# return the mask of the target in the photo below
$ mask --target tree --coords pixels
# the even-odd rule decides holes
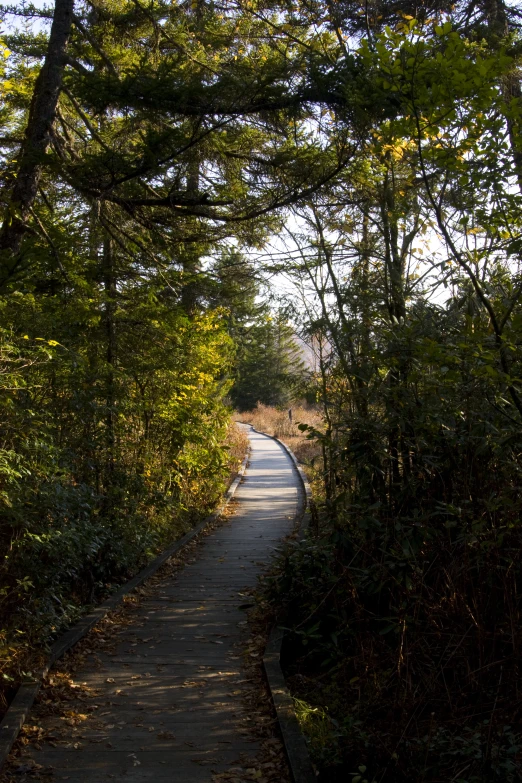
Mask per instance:
[[[159,2],[149,8],[133,2],[120,7],[104,1],[93,9],[75,12],[70,43],[59,55],[63,90],[49,117],[52,145],[46,160],[53,184],[85,211],[97,210],[116,241],[163,249],[180,260],[191,253],[186,242],[201,242],[200,257],[207,242],[234,233],[257,243],[266,229],[275,227],[275,211],[334,176],[350,154],[351,145],[341,142],[329,150],[319,145],[307,122],[307,98],[302,96],[304,55],[312,47],[316,60],[321,58],[321,49],[289,38],[283,51],[272,45],[273,25],[262,15],[241,14],[234,7],[225,13],[206,5],[196,14],[186,14],[184,5]],[[38,62],[43,53],[41,37],[10,36],[14,71],[22,74],[28,57]],[[43,229],[38,220],[47,185],[42,181],[41,198],[34,205],[34,231]],[[296,94],[289,103],[284,96],[288,82],[295,82]],[[29,213],[19,219],[29,226]],[[21,272],[17,261],[11,273]],[[29,125],[33,128],[33,116],[27,114]],[[13,87],[14,99],[21,97]],[[58,122],[52,125],[55,110]],[[129,228],[123,235],[122,223]]]
[[[0,232],[0,264],[2,268],[0,282],[0,287],[14,274],[21,260],[20,249],[27,222],[35,200],[41,175],[43,160],[49,145],[63,79],[66,51],[71,30],[73,11],[73,0],[56,0],[50,35],[44,62],[36,80],[28,115],[25,136],[20,149],[15,182],[7,203]]]
[[[234,405],[241,411],[253,409],[258,402],[275,407],[287,406],[302,393],[307,374],[306,366],[302,352],[297,344],[295,334],[282,313],[272,313],[266,308],[261,316],[246,327],[244,337],[240,344],[240,355],[236,370],[237,376],[231,391],[231,398]]]
[[[286,266],[310,300],[301,326],[330,346],[317,380],[317,393],[325,408],[325,425],[306,430],[323,447],[314,478],[323,482],[316,536],[296,549],[282,584],[292,586],[288,607],[297,659],[287,661],[288,671],[305,675],[294,693],[321,716],[321,732],[332,719],[331,735],[315,757],[327,780],[341,780],[356,767],[369,780],[490,780],[503,775],[514,781],[521,775],[520,761],[511,757],[521,737],[513,689],[519,673],[506,662],[520,653],[521,636],[505,632],[522,609],[518,595],[520,531],[518,501],[513,494],[520,468],[520,195],[512,127],[519,125],[519,102],[506,100],[505,85],[517,69],[520,57],[510,41],[477,37],[476,16],[465,34],[443,15],[433,23],[405,18],[396,4],[381,4],[397,15],[395,28],[371,29],[358,51],[378,106],[393,96],[395,114],[373,119],[349,169],[330,187],[301,207]],[[516,728],[511,737],[495,715],[500,702],[507,708]],[[482,734],[476,706],[488,711],[488,731]]]

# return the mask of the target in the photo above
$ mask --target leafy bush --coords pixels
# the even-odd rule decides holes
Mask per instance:
[[[30,297],[4,303],[4,319],[31,314],[32,330],[29,336],[6,327],[0,330],[0,491],[1,519],[0,604],[2,672],[6,683],[17,680],[22,671],[32,667],[47,642],[82,611],[140,568],[159,550],[184,533],[216,504],[237,465],[244,442],[236,434],[233,454],[225,444],[230,413],[222,401],[228,387],[223,377],[231,358],[231,344],[223,327],[223,315],[218,311],[188,317],[181,311],[167,307],[155,323],[143,312],[141,343],[120,329],[120,353],[117,363],[109,367],[103,357],[103,335],[96,322],[85,324],[87,335],[75,333],[69,321],[78,315],[65,309],[57,320],[53,310],[38,308]],[[133,350],[124,350],[125,341],[134,341]],[[33,336],[51,332],[53,338],[45,339]]]
[[[425,314],[415,313],[390,330],[394,351],[381,354],[380,365],[390,364],[386,386],[377,376],[366,388],[370,404],[363,416],[356,406],[329,404],[331,428],[310,425],[304,430],[317,442],[328,461],[317,463],[319,524],[312,538],[292,549],[279,582],[278,599],[288,596],[287,613],[292,620],[287,652],[287,669],[297,697],[328,713],[330,738],[315,755],[326,781],[344,780],[362,764],[367,769],[362,778],[404,783],[411,780],[516,781],[522,773],[522,737],[516,693],[522,636],[521,559],[520,439],[517,425],[511,424],[495,401],[502,394],[500,379],[485,372],[488,332],[477,315],[472,330],[466,330],[466,318],[450,307],[438,312],[436,342]],[[398,357],[403,357],[402,377],[392,378]]]

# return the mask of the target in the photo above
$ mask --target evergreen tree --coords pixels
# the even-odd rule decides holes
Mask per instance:
[[[257,402],[280,407],[288,404],[303,389],[307,375],[306,365],[292,329],[281,310],[273,312],[268,302],[268,293],[252,263],[237,249],[229,249],[217,256],[211,268],[211,285],[209,289],[209,301],[215,306],[225,307],[227,311],[228,332],[234,342],[236,350],[230,399],[239,411],[254,408]]]
[[[258,402],[275,407],[286,406],[302,392],[307,376],[307,368],[293,330],[281,312],[271,313],[268,308],[247,328],[240,348],[241,352],[237,367],[237,378],[231,390],[231,398],[235,406],[241,411],[253,409]]]

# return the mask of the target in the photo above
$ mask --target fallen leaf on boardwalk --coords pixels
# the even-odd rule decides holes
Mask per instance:
[[[60,718],[70,726],[76,726],[80,723],[88,719],[88,715],[82,713],[78,713],[73,711],[67,711],[65,715]]]
[[[109,677],[111,678],[107,678],[106,681],[108,683],[113,683],[115,682],[115,678]]]

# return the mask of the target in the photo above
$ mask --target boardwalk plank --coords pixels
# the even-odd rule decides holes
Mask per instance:
[[[42,726],[51,739],[24,750],[20,762],[33,759],[51,774],[47,779],[66,780],[72,783],[103,783],[121,779],[129,783],[164,782],[210,783],[213,775],[236,765],[247,766],[260,750],[259,743],[244,734],[241,728],[253,717],[246,713],[240,690],[245,682],[238,645],[246,616],[244,608],[253,602],[249,593],[283,537],[290,532],[297,508],[299,485],[291,460],[276,442],[257,433],[251,433],[252,455],[244,482],[236,492],[236,514],[202,541],[196,560],[189,562],[177,577],[159,583],[155,595],[147,597],[135,611],[131,624],[116,631],[113,649],[89,655],[75,677],[80,686],[78,700],[67,703],[60,714],[51,714],[44,703],[35,707],[29,721]],[[22,773],[16,776],[20,783],[27,777]]]

